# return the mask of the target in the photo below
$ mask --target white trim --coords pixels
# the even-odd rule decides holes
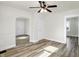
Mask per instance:
[[[30,37],[30,40],[28,41],[33,42],[37,42],[39,40],[34,40],[33,37]]]
[[[65,16],[65,20],[66,18],[75,17],[79,17],[79,15],[68,15],[70,16]]]
[[[65,41],[61,41],[56,39],[48,38],[48,40],[55,41],[55,42],[64,43],[65,45],[66,42]]]
[[[64,38],[67,42],[66,37],[66,33],[67,35],[66,30],[66,19],[68,18],[75,17],[79,17],[79,15],[67,15],[69,16],[65,16],[64,23]]]
[[[66,40],[66,18],[65,16],[64,23],[64,40]]]
[[[2,48],[1,50],[0,48],[0,51],[6,50],[17,46],[15,45],[10,45],[10,46]]]

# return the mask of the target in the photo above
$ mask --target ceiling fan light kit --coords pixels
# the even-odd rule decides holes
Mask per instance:
[[[56,5],[47,5],[45,1],[38,1],[40,5],[40,7],[28,7],[31,8],[41,8],[39,11],[38,9],[38,13],[43,12],[53,12],[47,8],[53,8],[58,6]]]
[[[47,12],[47,10],[42,8],[40,12],[42,13],[43,12]]]

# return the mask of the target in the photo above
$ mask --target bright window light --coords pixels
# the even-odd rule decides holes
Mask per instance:
[[[28,38],[23,36],[21,37],[17,37],[17,39],[24,39]]]
[[[46,51],[41,51],[43,52],[38,54],[34,57],[47,57],[52,54]]]
[[[34,56],[37,57],[47,57],[51,55],[53,53],[59,50],[58,49],[57,47],[50,46],[46,46],[48,47],[43,48],[41,52],[40,52],[36,55]]]
[[[45,47],[44,50],[49,51],[51,53],[52,53],[58,50],[58,48],[57,47],[49,46],[47,47]]]

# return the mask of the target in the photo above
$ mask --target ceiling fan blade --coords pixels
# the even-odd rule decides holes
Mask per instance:
[[[42,6],[42,1],[38,1],[40,5],[41,8]]]
[[[48,12],[52,12],[52,11],[46,8],[46,9]]]
[[[44,7],[46,7],[46,5],[45,1],[41,2],[43,3]]]
[[[41,12],[41,8],[38,12],[39,14]]]
[[[46,8],[50,8],[57,7],[57,5],[50,5]]]
[[[28,7],[31,8],[41,8],[39,7]]]

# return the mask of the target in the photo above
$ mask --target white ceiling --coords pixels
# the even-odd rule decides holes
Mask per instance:
[[[39,6],[39,3],[36,1],[0,1],[0,5],[4,5],[16,8],[28,11],[33,12],[34,11],[38,11],[39,9],[40,8],[36,9],[30,9],[29,7],[35,6]],[[54,5],[55,4],[59,7],[55,8],[51,8],[49,9],[55,12],[60,12],[68,10],[75,9],[79,8],[79,1],[47,1],[45,2],[49,5]]]

